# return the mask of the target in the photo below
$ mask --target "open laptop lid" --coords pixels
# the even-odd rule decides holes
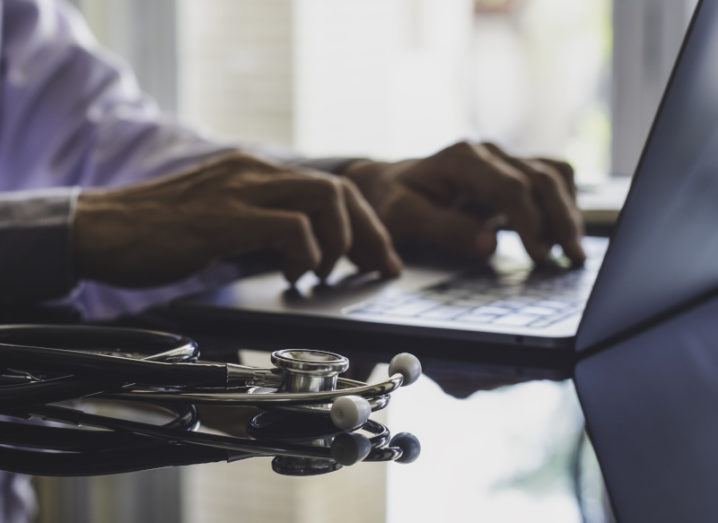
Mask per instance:
[[[718,289],[718,1],[701,1],[697,7],[640,160],[631,189],[585,311],[577,336],[577,350],[584,350],[638,326],[658,315]]]

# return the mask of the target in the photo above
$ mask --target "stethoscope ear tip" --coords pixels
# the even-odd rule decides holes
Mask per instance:
[[[422,367],[418,358],[412,354],[405,352],[394,356],[391,361],[389,367],[389,374],[392,375],[398,373],[403,376],[403,385],[408,385],[417,381],[422,373]]]
[[[330,412],[330,417],[334,425],[341,430],[353,430],[365,424],[371,414],[371,406],[369,402],[366,398],[355,395],[339,396],[333,403]]]
[[[406,464],[411,463],[419,457],[421,450],[421,446],[419,440],[413,434],[406,432],[402,432],[397,434],[391,439],[390,444],[391,447],[398,447],[402,452],[402,456],[395,461]]]
[[[342,433],[335,437],[332,443],[330,450],[333,459],[341,465],[350,466],[365,459],[369,454],[372,448],[371,442],[366,436],[356,433]]]

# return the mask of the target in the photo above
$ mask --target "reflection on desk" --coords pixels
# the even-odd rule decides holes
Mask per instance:
[[[328,475],[297,478],[278,475],[271,470],[270,460],[260,458],[233,464],[210,464],[168,470],[80,480],[41,480],[41,488],[63,488],[68,496],[57,503],[69,504],[81,492],[92,513],[85,521],[108,520],[110,513],[129,514],[132,521],[170,521],[161,507],[176,503],[184,521],[250,522],[376,522],[399,523],[415,521],[526,521],[581,522],[572,479],[576,439],[582,431],[582,421],[571,383],[534,382],[476,394],[462,400],[446,395],[430,378],[423,378],[411,388],[397,393],[389,407],[376,418],[380,421],[416,433],[422,443],[422,456],[408,467],[377,463],[347,467]],[[593,466],[584,468],[592,478],[593,498],[583,488],[585,509],[594,515],[600,512],[600,481]],[[244,361],[258,363],[267,356],[260,352],[243,352]],[[71,513],[74,521],[83,521],[73,508],[58,506],[52,513]],[[387,372],[379,365],[370,376],[374,381]]]
[[[41,509],[39,521],[115,521],[119,514],[122,520],[141,522],[183,521],[320,523],[326,521],[403,523],[413,521],[528,521],[581,522],[574,481],[576,443],[583,430],[583,422],[571,383],[535,382],[476,392],[488,384],[480,368],[449,360],[425,363],[428,374],[406,391],[399,391],[386,410],[377,417],[378,421],[415,433],[422,443],[422,456],[408,467],[377,463],[343,469],[324,476],[297,478],[276,475],[264,458],[232,464],[212,464],[95,478],[60,479],[36,478]],[[181,332],[182,328],[156,310],[170,298],[198,290],[211,279],[200,279],[154,291],[118,291],[98,285],[85,285],[65,307],[74,312],[65,321],[76,321],[79,313],[86,319],[154,327]],[[591,521],[601,521],[601,480],[589,450],[584,456],[583,506]],[[242,339],[218,337],[198,340],[204,346],[212,345],[225,357],[237,358],[237,349],[242,348]],[[369,358],[359,363],[354,371],[362,379],[385,376],[387,369]],[[242,363],[265,364],[269,353],[262,351],[241,351]],[[32,313],[19,321],[33,321]]]

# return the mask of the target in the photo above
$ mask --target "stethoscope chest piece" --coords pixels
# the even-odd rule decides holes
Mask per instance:
[[[326,351],[294,349],[285,349],[272,352],[271,361],[284,375],[281,390],[289,392],[314,392],[332,390],[336,389],[339,374],[344,373],[349,367],[349,359],[338,354]]]

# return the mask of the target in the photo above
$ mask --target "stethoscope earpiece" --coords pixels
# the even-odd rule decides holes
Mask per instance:
[[[404,352],[396,355],[392,358],[389,367],[389,375],[401,374],[403,378],[403,385],[408,385],[412,384],[418,380],[422,373],[421,363],[417,357],[409,353]]]
[[[360,396],[342,396],[333,401],[330,411],[330,417],[335,426],[342,430],[352,430],[360,427],[366,423],[371,413],[371,406],[368,400]]]

